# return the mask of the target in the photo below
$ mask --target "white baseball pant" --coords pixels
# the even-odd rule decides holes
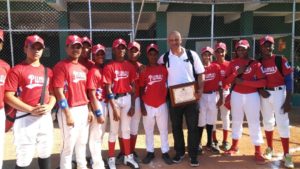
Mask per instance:
[[[113,118],[113,111],[111,106],[109,103],[109,111],[110,125],[109,142],[116,142],[116,138],[118,137],[119,131],[119,127],[121,127],[120,132],[120,137],[121,135],[123,139],[130,139],[130,131],[131,117],[127,115],[128,112],[131,106],[131,95],[127,94],[126,96],[120,97],[119,98],[115,100],[116,104],[116,108],[120,110],[120,119],[119,121],[115,121]]]
[[[141,118],[141,112],[140,101],[140,97],[137,97],[135,100],[135,112],[133,116],[131,117],[130,132],[131,135],[137,135],[138,133],[139,125]]]
[[[160,133],[161,145],[161,149],[162,153],[165,153],[169,151],[168,136],[168,110],[167,105],[168,104],[164,103],[163,104],[156,108],[145,104],[145,107],[147,112],[147,116],[143,116],[143,122],[145,131],[146,139],[146,146],[147,152],[154,152],[154,133],[155,121],[156,123]]]
[[[283,90],[279,90],[273,91],[267,90],[271,94],[269,98],[265,98],[261,97],[261,110],[263,119],[264,129],[267,131],[272,131],[274,130],[275,122],[276,120],[276,123],[280,137],[285,138],[289,138],[290,136],[289,121],[288,113],[284,113],[284,111],[281,107],[285,101],[286,95],[286,93],[285,86],[280,86],[284,89]]]
[[[16,162],[19,167],[25,167],[29,166],[35,154],[35,149],[37,149],[37,154],[39,158],[49,158],[52,152],[53,140],[53,124],[52,119],[51,112],[49,112],[44,115],[38,116],[33,116],[31,115],[15,120],[13,129],[14,137],[14,143],[16,147]],[[16,117],[27,114],[23,112],[17,111]]]
[[[242,124],[243,124],[244,114],[246,115],[247,120],[249,128],[249,131],[252,142],[255,146],[259,146],[263,143],[263,139],[261,131],[260,122],[260,101],[259,96],[257,92],[247,94],[243,94],[233,91],[232,90],[231,97],[231,103],[232,125],[232,137],[233,139],[237,139],[241,138],[243,129]]]
[[[98,123],[96,118],[90,125],[89,132],[90,130],[89,137],[89,147],[93,161],[93,166],[92,164],[93,169],[103,169],[105,168],[104,163],[102,159],[102,155],[101,153],[102,147],[103,135],[105,132],[105,128],[107,117],[107,105],[105,102],[101,101],[98,102],[100,110],[103,114],[104,120],[105,118],[105,123],[101,124]]]
[[[83,106],[70,107],[69,109],[74,121],[74,126],[68,126],[66,120],[65,114],[60,109],[58,112],[58,119],[59,125],[61,129],[62,141],[62,147],[60,161],[60,169],[70,169],[72,168],[71,164],[73,151],[75,147],[75,149],[77,166],[78,169],[87,169],[86,166],[86,146],[88,138],[89,123],[88,122],[88,106],[86,105],[81,105]]]
[[[220,109],[219,107],[222,122],[222,126],[223,130],[230,130],[230,110],[228,109],[224,106],[225,100],[225,99],[229,94],[230,91],[228,90],[223,90],[223,103],[220,107]],[[216,129],[216,125],[213,126],[213,131],[217,130]]]
[[[203,93],[201,98],[199,102],[200,107],[199,110],[200,111],[199,113],[198,126],[200,127],[204,127],[206,124],[213,125],[216,123],[217,119],[218,110],[216,104],[219,98],[216,92],[212,92],[214,93],[208,94]]]
[[[4,108],[1,108],[0,111],[0,169],[2,169],[3,161],[4,146],[5,134],[5,118],[6,120]]]

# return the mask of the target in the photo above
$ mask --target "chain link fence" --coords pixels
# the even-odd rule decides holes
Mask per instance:
[[[162,54],[167,48],[166,38],[169,31],[176,30],[182,32],[183,42],[183,46],[198,51],[205,46],[210,46],[219,41],[226,42],[228,49],[227,59],[234,57],[234,45],[237,40],[241,38],[245,38],[249,40],[251,44],[251,55],[255,58],[259,57],[259,38],[264,35],[269,34],[275,37],[276,41],[275,46],[275,53],[282,54],[286,56],[295,68],[294,83],[295,92],[300,92],[300,86],[299,82],[300,76],[297,72],[300,68],[300,4],[290,0],[169,0],[54,0],[16,0],[12,1],[8,0],[0,0],[0,26],[5,32],[5,42],[3,51],[0,54],[1,58],[5,60],[12,65],[17,64],[25,58],[23,50],[23,44],[26,36],[37,33],[45,40],[46,48],[42,62],[51,68],[56,62],[65,57],[64,46],[65,38],[70,34],[77,34],[80,36],[87,36],[92,38],[94,44],[100,43],[108,48],[108,58],[111,58],[111,43],[116,38],[121,37],[129,41],[134,39],[140,42],[142,47],[142,54],[141,61],[146,63],[145,50],[147,44],[154,42],[159,44]]]

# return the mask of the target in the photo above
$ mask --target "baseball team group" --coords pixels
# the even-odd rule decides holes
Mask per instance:
[[[51,69],[41,64],[40,60],[46,45],[40,35],[31,35],[26,38],[23,50],[26,55],[26,59],[12,68],[4,61],[0,60],[0,168],[2,168],[5,130],[5,104],[9,105],[17,110],[16,117],[13,128],[14,142],[16,149],[16,162],[15,169],[24,169],[29,167],[35,154],[38,158],[39,169],[51,169],[51,157],[53,145],[53,123],[51,112],[54,106],[58,107],[57,116],[62,141],[59,165],[60,169],[71,169],[75,162],[77,169],[87,169],[88,165],[94,169],[105,169],[105,164],[111,169],[115,169],[117,164],[121,163],[135,169],[140,168],[140,163],[148,164],[155,158],[154,147],[154,128],[156,123],[159,131],[161,144],[161,157],[166,164],[171,165],[180,163],[188,152],[190,166],[195,167],[199,166],[198,155],[208,151],[215,154],[234,155],[239,152],[239,140],[242,136],[244,117],[246,115],[251,140],[254,146],[254,161],[258,164],[264,164],[274,156],[273,143],[273,133],[276,122],[283,149],[283,160],[285,168],[295,168],[289,150],[289,140],[290,134],[288,113],[291,109],[292,74],[293,70],[284,56],[274,54],[274,38],[268,35],[261,37],[259,41],[261,57],[257,61],[248,56],[250,45],[246,39],[239,40],[234,46],[236,57],[228,61],[224,59],[227,53],[226,43],[217,42],[214,47],[203,47],[199,53],[186,49],[182,45],[181,34],[177,31],[171,31],[167,38],[169,51],[160,56],[159,46],[153,42],[147,45],[146,49],[147,65],[138,62],[141,55],[141,45],[135,41],[127,43],[124,39],[120,38],[115,39],[112,44],[112,60],[106,61],[106,48],[101,44],[93,44],[89,38],[70,34],[66,39],[65,46],[66,58],[61,60]],[[170,87],[192,83],[195,83],[194,97],[196,101],[176,106],[170,105]],[[139,123],[142,118],[145,133],[146,155],[141,160],[135,150],[139,127]],[[109,124],[108,149],[108,158],[102,158],[101,148],[107,124]],[[170,116],[175,153],[174,157],[169,157],[168,124]],[[222,117],[223,139],[219,145],[216,135],[216,125],[218,114]],[[266,150],[260,150],[264,141],[260,123],[260,115],[262,115],[262,122],[267,144]],[[0,51],[4,43],[4,31],[0,29]],[[206,145],[202,146],[202,138],[204,127],[207,133]],[[184,140],[183,123],[184,118],[187,130],[187,144]],[[117,139],[121,150],[118,155],[114,152]],[[232,135],[232,143],[228,142],[228,134],[231,129]],[[86,157],[91,157],[88,163]]]

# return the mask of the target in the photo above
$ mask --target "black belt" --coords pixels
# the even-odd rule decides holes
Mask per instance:
[[[283,87],[278,86],[280,87],[267,88],[264,89],[274,91],[280,90],[283,90]]]
[[[215,92],[216,91],[207,91],[202,93],[206,94],[211,94]]]
[[[119,98],[127,95],[127,93],[119,93],[115,94],[115,97],[113,98],[118,99]]]

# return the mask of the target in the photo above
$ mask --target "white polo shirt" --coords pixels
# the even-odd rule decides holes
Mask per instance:
[[[168,71],[168,86],[171,86],[190,82],[194,82],[195,80],[193,73],[193,67],[191,63],[188,59],[188,57],[185,48],[182,48],[184,51],[182,55],[181,56],[177,56],[173,54],[171,50],[169,52],[169,68],[167,64],[166,67]],[[194,62],[195,73],[198,74],[204,73],[205,70],[203,65],[198,54],[194,51],[191,51]],[[164,54],[158,59],[158,64],[164,64],[163,58]]]

